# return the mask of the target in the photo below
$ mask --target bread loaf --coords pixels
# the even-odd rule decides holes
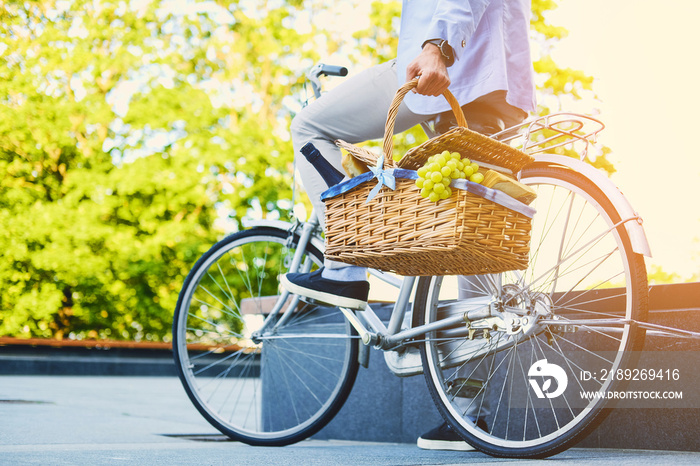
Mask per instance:
[[[530,187],[525,185],[514,179],[493,170],[487,170],[482,185],[487,187],[501,191],[508,195],[525,204],[530,204],[536,197],[535,191]]]
[[[357,176],[361,174],[370,171],[364,163],[359,161],[354,157],[348,153],[345,153],[342,159],[342,165],[347,175],[351,178]]]

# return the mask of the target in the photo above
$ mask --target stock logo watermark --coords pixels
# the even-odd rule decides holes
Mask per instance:
[[[560,409],[585,408],[594,402],[611,401],[610,406],[621,408],[700,408],[700,358],[700,351],[644,351],[630,354],[626,361],[618,352],[606,351],[568,351],[563,358],[558,354],[540,354],[535,358],[523,362],[520,369],[512,372],[507,380],[511,406],[530,409]]]
[[[566,372],[558,364],[548,363],[546,359],[542,359],[533,363],[528,372],[528,380],[535,393],[538,398],[555,398],[563,394],[567,387],[568,383],[568,378]],[[552,382],[555,382],[555,386],[552,388]]]

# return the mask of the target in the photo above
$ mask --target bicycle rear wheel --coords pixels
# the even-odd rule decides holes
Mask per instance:
[[[483,310],[485,318],[472,320],[466,327],[430,332],[421,348],[424,371],[431,394],[443,416],[463,438],[480,450],[495,456],[541,458],[563,451],[585,436],[600,423],[608,412],[603,393],[623,388],[622,381],[601,378],[633,365],[636,351],[642,348],[645,332],[628,321],[645,319],[648,306],[647,280],[643,257],[633,252],[622,220],[599,188],[580,174],[559,167],[533,166],[522,171],[522,182],[537,190],[528,270],[470,277],[425,277],[419,282],[416,301],[419,307],[416,324],[428,324],[466,310]],[[476,426],[478,418],[486,422],[486,431]]]
[[[317,432],[330,421],[344,403],[353,385],[358,369],[358,337],[337,309],[306,304],[280,289],[278,276],[287,272],[295,252],[298,237],[287,231],[271,228],[257,228],[236,233],[220,241],[199,259],[184,283],[175,312],[173,326],[174,355],[179,376],[190,399],[203,416],[220,431],[233,439],[253,445],[282,446],[302,440]],[[322,265],[323,254],[309,244],[299,270],[309,271]]]

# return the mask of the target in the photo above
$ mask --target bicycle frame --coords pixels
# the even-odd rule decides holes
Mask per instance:
[[[355,328],[365,344],[378,343],[378,335],[384,335],[388,333],[394,336],[389,344],[396,346],[397,337],[402,340],[408,337],[400,334],[396,335],[405,315],[408,306],[408,302],[415,282],[415,277],[406,277],[402,280],[386,273],[373,269],[369,269],[372,275],[392,286],[399,288],[399,297],[396,301],[388,329],[369,306],[362,313],[362,321],[358,320],[354,313],[348,309],[340,308],[344,314]],[[301,263],[307,247],[311,243],[322,252],[324,247],[320,239],[315,233],[321,229],[316,212],[312,211],[309,219],[305,222],[290,223],[281,221],[270,222],[263,220],[245,222],[244,226],[248,228],[256,227],[273,226],[293,232],[301,231],[291,263],[289,272],[308,272],[312,265],[310,261]],[[299,296],[294,295],[289,302],[290,293],[284,290],[258,333],[263,333],[275,321],[273,329],[284,324],[292,314],[299,301]],[[375,332],[368,331],[365,325],[369,326]],[[282,317],[277,319],[281,311]]]

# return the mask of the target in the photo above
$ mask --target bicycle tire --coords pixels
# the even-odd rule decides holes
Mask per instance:
[[[515,458],[544,458],[566,450],[594,430],[610,412],[611,405],[603,399],[581,400],[582,392],[597,393],[624,389],[625,381],[582,381],[583,370],[603,367],[608,372],[631,367],[643,346],[645,331],[631,323],[602,327],[599,319],[646,319],[648,308],[647,276],[643,256],[633,252],[626,230],[612,204],[596,185],[582,175],[562,167],[532,165],[523,170],[520,180],[538,190],[533,223],[530,265],[526,271],[474,277],[467,281],[454,277],[421,277],[416,292],[417,311],[415,324],[429,324],[468,303],[486,306],[491,299],[507,307],[535,310],[529,316],[540,319],[527,330],[509,335],[506,329],[519,330],[515,324],[498,325],[482,335],[456,330],[429,333],[420,349],[424,372],[430,393],[444,419],[472,446],[493,456]],[[569,384],[561,395],[553,398],[563,377],[552,369],[553,363],[562,368]],[[538,377],[538,368],[545,367],[558,377]],[[569,327],[545,320],[580,322]],[[456,297],[455,285],[471,289]],[[476,419],[486,420],[486,431],[476,426]],[[548,406],[541,407],[540,394],[547,398]],[[554,392],[542,393],[553,386],[558,387]]]
[[[358,336],[337,309],[298,302],[288,320],[277,328],[270,327],[260,335],[256,335],[281,290],[277,277],[287,271],[299,237],[283,229],[259,227],[232,234],[217,243],[199,259],[188,275],[179,296],[173,322],[173,352],[178,374],[190,400],[207,421],[231,439],[258,446],[284,446],[305,439],[321,430],[338,412],[352,389],[358,370]],[[309,243],[304,259],[317,268],[322,264],[323,254]],[[279,323],[283,319],[278,315],[272,322]]]

